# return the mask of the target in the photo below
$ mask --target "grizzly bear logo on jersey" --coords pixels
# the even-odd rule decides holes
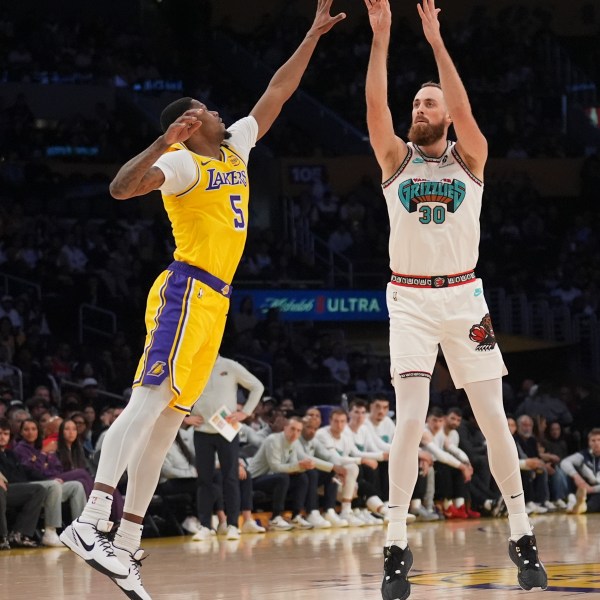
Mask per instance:
[[[497,344],[489,313],[487,313],[478,324],[473,325],[470,330],[469,335],[470,340],[477,343],[476,351],[485,351],[492,350]]]

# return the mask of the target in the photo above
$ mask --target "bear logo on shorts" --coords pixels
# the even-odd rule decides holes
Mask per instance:
[[[482,319],[479,324],[474,325],[470,328],[469,335],[470,340],[478,344],[475,350],[478,351],[488,351],[493,349],[497,344],[490,316],[488,312]]]

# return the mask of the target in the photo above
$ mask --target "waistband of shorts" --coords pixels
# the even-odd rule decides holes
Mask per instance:
[[[208,286],[216,292],[228,298],[232,296],[233,287],[210,273],[192,265],[179,261],[173,261],[166,269],[200,281]]]
[[[391,277],[390,282],[395,285],[404,287],[423,288],[432,288],[436,289],[450,287],[467,284],[476,279],[475,270],[449,275],[424,276],[416,275],[409,275],[393,273]]]

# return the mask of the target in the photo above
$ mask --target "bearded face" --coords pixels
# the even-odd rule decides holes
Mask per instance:
[[[429,146],[439,141],[445,134],[445,125],[443,121],[436,124],[427,123],[422,121],[411,124],[407,137],[409,141],[419,146]]]

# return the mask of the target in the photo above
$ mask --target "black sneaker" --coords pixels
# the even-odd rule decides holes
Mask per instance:
[[[539,587],[544,591],[547,587],[547,574],[537,552],[536,539],[534,535],[524,535],[516,542],[509,540],[509,556],[513,562],[518,568],[518,582],[521,588],[528,591],[535,587]]]
[[[28,548],[35,548],[39,545],[33,539],[25,535],[20,532],[11,532],[9,535],[8,541],[13,547]]]
[[[7,537],[0,537],[0,551],[5,550],[10,550],[11,548],[8,540]]]
[[[382,596],[383,600],[406,600],[410,594],[410,583],[408,580],[408,575],[413,563],[413,554],[408,546],[403,550],[394,545],[388,547],[384,547],[384,576],[381,588]]]

